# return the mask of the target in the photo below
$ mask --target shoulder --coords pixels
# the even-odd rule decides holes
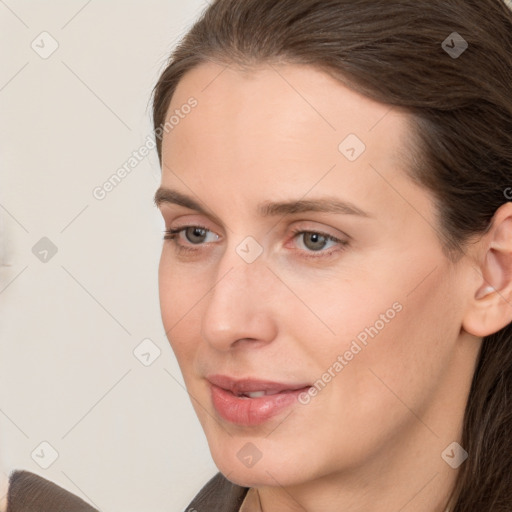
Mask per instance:
[[[80,498],[60,487],[54,483],[35,474],[27,471],[15,471],[10,475],[7,499],[7,512],[98,512],[92,507]]]
[[[249,488],[239,486],[226,479],[221,473],[217,473],[200,491],[185,510],[185,512],[198,512],[202,510],[207,510],[210,512],[238,512],[239,509],[249,489]]]

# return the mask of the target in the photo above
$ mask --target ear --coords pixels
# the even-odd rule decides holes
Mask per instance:
[[[476,270],[480,276],[475,280],[476,285],[471,289],[472,296],[470,298],[462,326],[469,333],[479,337],[487,336],[500,330],[512,321],[512,201],[504,204],[495,212],[489,229],[477,243],[478,258]]]

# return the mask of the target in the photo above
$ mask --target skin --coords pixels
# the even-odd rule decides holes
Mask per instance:
[[[7,502],[8,482],[8,478],[6,474],[2,472],[0,472],[0,512],[5,512],[7,507]]]
[[[163,138],[162,187],[172,188],[200,202],[207,214],[166,202],[158,204],[167,228],[200,225],[210,230],[203,243],[193,244],[182,231],[176,240],[164,240],[159,272],[160,298],[163,323],[180,366],[196,412],[218,469],[236,484],[258,488],[263,511],[443,512],[457,473],[440,456],[450,443],[460,440],[462,419],[482,337],[511,322],[510,312],[496,292],[485,293],[485,287],[495,285],[502,295],[509,292],[511,213],[510,203],[500,210],[494,227],[455,263],[446,256],[438,237],[433,196],[407,176],[410,115],[363,97],[322,72],[309,67],[287,64],[259,65],[246,70],[209,63],[189,71],[180,82],[170,104],[168,116],[194,95],[199,105]],[[360,333],[396,303],[403,308],[306,406],[299,403],[261,426],[240,427],[223,420],[213,408],[206,375],[215,374],[289,382],[316,382]],[[350,202],[368,216],[312,212],[270,217],[259,216],[256,206],[261,202],[320,198],[327,196]],[[352,163],[337,148],[347,134],[357,134],[367,149]],[[249,235],[261,245],[263,252],[252,264],[242,260],[235,248]],[[326,242],[326,248],[317,251],[305,234],[293,234],[293,229],[323,232],[348,243]],[[263,456],[251,469],[240,462],[236,453],[250,441]],[[178,252],[177,244],[192,250]]]

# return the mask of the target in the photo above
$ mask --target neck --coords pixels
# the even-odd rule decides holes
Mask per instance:
[[[8,477],[4,472],[0,470],[0,512],[5,512],[7,508],[7,503],[8,483]]]
[[[454,485],[457,472],[451,468],[439,456],[449,443],[439,442],[434,446],[440,462],[418,453],[413,461],[410,457],[408,464],[403,464],[396,459],[389,458],[386,464],[381,458],[370,473],[366,467],[364,475],[359,472],[331,475],[301,485],[285,488],[276,487],[259,489],[262,512],[341,512],[445,512],[450,493]]]

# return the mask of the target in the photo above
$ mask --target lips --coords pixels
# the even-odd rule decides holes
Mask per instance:
[[[283,392],[299,390],[311,385],[306,383],[293,384],[289,384],[263,380],[251,379],[234,379],[226,376],[218,375],[207,377],[209,382],[238,396],[250,393],[264,392],[265,395],[271,395]]]
[[[297,402],[298,395],[310,387],[308,383],[281,383],[272,381],[253,379],[235,379],[221,375],[214,375],[206,378],[210,382],[212,402],[214,407],[220,416],[227,421],[240,425],[249,426],[262,424],[283,411]]]

